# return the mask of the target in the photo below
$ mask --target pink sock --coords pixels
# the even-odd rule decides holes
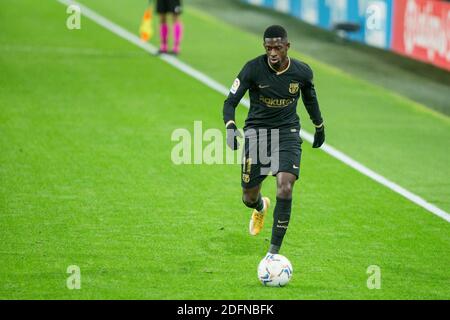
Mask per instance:
[[[168,41],[169,28],[168,24],[164,23],[160,25],[160,42],[161,40],[160,46],[160,50],[165,52],[167,51]]]
[[[175,53],[179,53],[180,49],[180,44],[182,39],[183,31],[183,26],[181,22],[179,21],[174,24],[174,43],[173,50]]]

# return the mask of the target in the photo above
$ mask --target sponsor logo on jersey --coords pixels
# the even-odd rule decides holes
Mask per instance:
[[[285,99],[271,98],[260,95],[259,101],[269,107],[285,107],[293,103],[296,100],[293,98]]]

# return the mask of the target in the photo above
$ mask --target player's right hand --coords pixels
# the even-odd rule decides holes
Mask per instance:
[[[234,122],[230,122],[227,126],[226,128],[227,136],[227,145],[233,150],[237,150],[239,147],[239,143],[237,139],[237,137],[243,138],[235,123]]]

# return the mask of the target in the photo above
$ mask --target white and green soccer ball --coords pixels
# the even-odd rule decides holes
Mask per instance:
[[[285,256],[278,254],[267,254],[261,261],[258,266],[258,278],[264,286],[279,287],[285,286],[290,280],[292,276],[293,272],[292,264],[290,262]]]

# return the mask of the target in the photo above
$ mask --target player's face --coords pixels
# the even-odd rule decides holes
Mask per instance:
[[[266,38],[264,41],[264,45],[269,62],[273,67],[278,68],[284,65],[287,59],[287,54],[290,47],[290,43],[286,39],[278,38]]]

